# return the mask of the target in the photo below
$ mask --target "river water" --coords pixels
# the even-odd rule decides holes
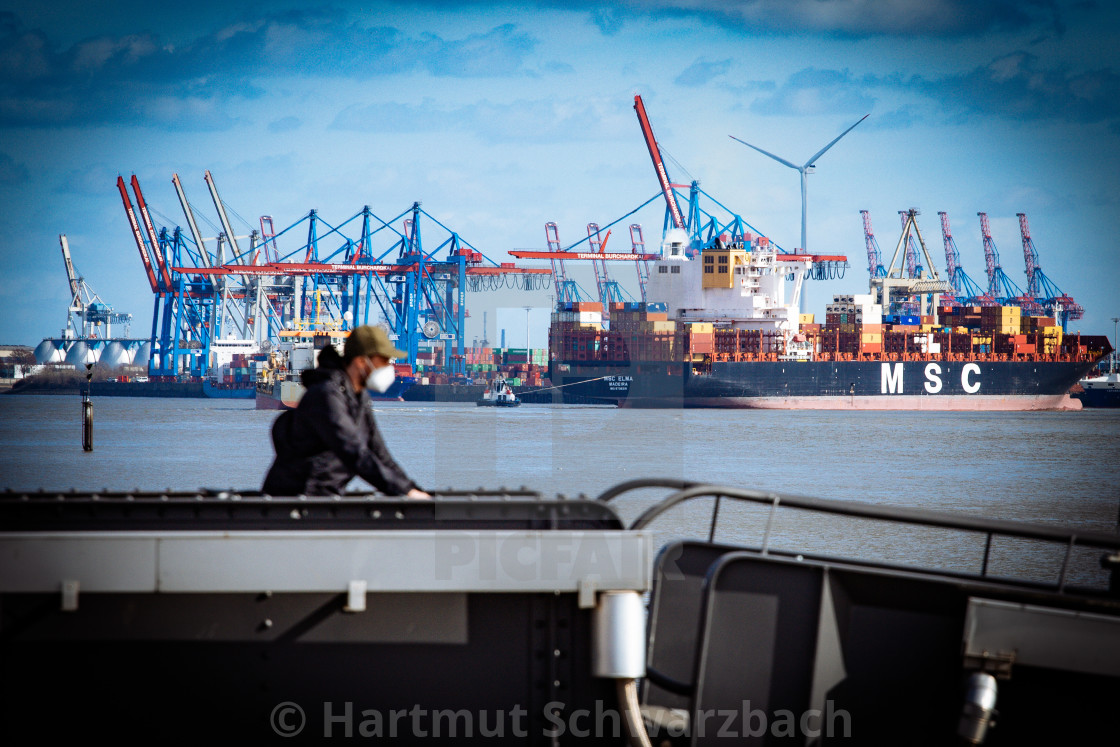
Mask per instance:
[[[1097,410],[1075,412],[975,413],[704,410],[635,410],[593,406],[522,405],[518,408],[478,408],[468,403],[378,402],[375,414],[392,453],[418,484],[429,490],[527,488],[545,495],[594,496],[627,479],[662,477],[826,498],[938,510],[959,515],[1076,526],[1086,530],[1115,532],[1120,506],[1120,411]],[[258,489],[272,458],[269,428],[277,413],[256,410],[251,400],[95,397],[93,452],[83,452],[79,396],[0,395],[0,488],[47,491]],[[799,512],[780,512],[770,535],[774,547],[976,571],[982,558],[983,537]],[[1062,562],[1063,548],[1043,543],[1004,540],[993,547],[992,568],[1001,575],[1052,580]],[[765,508],[722,504],[716,540],[759,545],[767,517]],[[707,537],[711,500],[705,498],[662,517],[653,526],[656,544],[675,537]],[[615,502],[616,511],[628,522],[668,491],[643,490]],[[1086,583],[1103,583],[1096,552],[1074,557],[1073,579]],[[368,487],[356,479],[350,489]]]

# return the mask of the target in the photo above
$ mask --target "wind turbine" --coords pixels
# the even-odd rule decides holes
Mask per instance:
[[[806,230],[807,190],[807,175],[815,172],[815,162],[827,151],[849,132],[870,115],[868,113],[807,160],[804,164],[800,166],[731,135],[731,138],[801,173],[801,199],[802,203],[801,220],[801,251],[808,253]]]

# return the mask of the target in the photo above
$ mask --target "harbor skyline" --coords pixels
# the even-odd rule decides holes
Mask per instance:
[[[33,345],[64,327],[69,293],[58,246],[58,234],[67,234],[77,271],[115,311],[133,314],[132,337],[148,336],[153,299],[114,182],[137,174],[158,226],[186,226],[170,178],[178,173],[208,239],[219,231],[202,173],[211,170],[239,233],[247,233],[270,214],[278,231],[314,210],[335,225],[368,205],[381,217],[396,216],[415,201],[495,262],[511,261],[509,249],[544,248],[544,222],[556,221],[564,247],[586,235],[586,224],[614,222],[659,191],[632,107],[635,93],[643,97],[674,182],[700,181],[704,189],[786,249],[800,243],[801,199],[797,174],[728,138],[730,134],[799,164],[865,114],[871,115],[825,155],[809,181],[807,242],[812,253],[847,254],[851,266],[842,280],[809,283],[806,311],[821,314],[833,293],[864,291],[867,270],[860,210],[867,209],[887,260],[900,233],[898,211],[917,206],[929,254],[945,273],[937,211],[947,211],[966,272],[982,282],[984,263],[977,212],[988,213],[1004,270],[1024,290],[1026,283],[1016,212],[1027,214],[1045,274],[1086,309],[1070,330],[1113,337],[1120,269],[1111,237],[1120,199],[1120,61],[1112,44],[1120,12],[1103,2],[988,2],[683,2],[482,4],[482,2],[336,3],[328,11],[299,2],[230,2],[163,8],[132,2],[0,8],[0,192],[5,214],[0,240],[7,282],[0,288],[0,343]],[[471,293],[466,340],[482,336],[483,311],[549,305],[547,291]],[[664,208],[657,200],[637,215],[649,246],[659,240]],[[525,339],[512,313],[510,340]],[[590,266],[576,278],[594,290]],[[637,279],[619,274],[634,295]]]

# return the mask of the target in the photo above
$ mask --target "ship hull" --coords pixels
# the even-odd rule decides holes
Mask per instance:
[[[272,410],[295,409],[305,389],[301,383],[292,381],[281,381],[268,388],[260,387],[256,388],[256,409]],[[411,377],[398,377],[386,392],[382,394],[370,390],[366,390],[373,400],[381,400],[402,401],[404,393],[413,385],[415,379]]]
[[[1085,408],[1120,408],[1120,388],[1097,387],[1082,384],[1084,390],[1072,396],[1077,398]]]
[[[294,382],[279,382],[270,388],[258,387],[255,398],[255,408],[259,410],[277,410],[294,409],[298,404],[299,399],[303,391],[302,385]]]
[[[587,361],[552,364],[551,377],[565,395],[634,408],[683,408],[820,409],[972,411],[981,410],[1077,410],[1082,404],[1069,396],[1069,389],[1091,367],[1092,363],[1020,361],[981,362],[951,361],[828,361],[714,362],[708,371],[695,370],[688,363],[646,362],[627,364]]]
[[[202,383],[202,389],[203,395],[209,398],[228,399],[249,399],[254,398],[256,394],[256,390],[255,386],[249,385],[216,385],[204,380]]]

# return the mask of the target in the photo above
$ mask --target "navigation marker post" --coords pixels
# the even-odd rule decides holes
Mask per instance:
[[[87,452],[92,451],[93,447],[92,441],[93,433],[93,412],[90,394],[93,363],[86,363],[85,365],[87,372],[86,376],[87,380],[82,399],[83,427],[83,450]]]

